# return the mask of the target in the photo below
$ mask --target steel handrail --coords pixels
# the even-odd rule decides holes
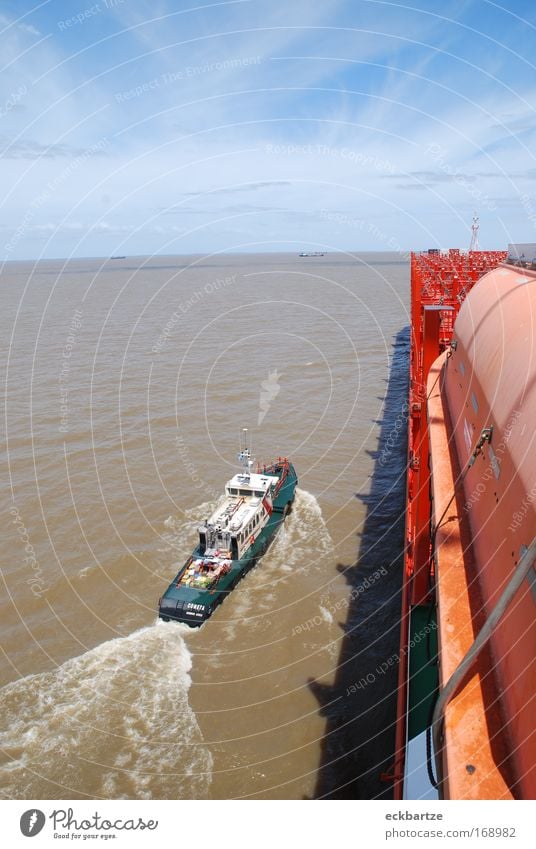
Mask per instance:
[[[522,556],[508,583],[488,618],[478,634],[474,642],[441,691],[433,713],[432,724],[432,731],[437,782],[441,790],[444,779],[442,764],[443,730],[445,711],[450,701],[457,692],[460,685],[471,668],[489,639],[494,629],[506,611],[509,605],[533,566],[536,559],[536,536]]]

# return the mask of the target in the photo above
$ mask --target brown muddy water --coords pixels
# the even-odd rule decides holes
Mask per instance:
[[[378,672],[382,662],[396,651],[403,487],[407,339],[408,263],[397,254],[328,255],[316,258],[269,254],[5,263],[0,276],[2,367],[6,398],[1,486],[3,513],[1,624],[1,793],[4,798],[307,798],[333,796],[374,797],[386,790],[379,778],[392,746],[393,675]],[[156,620],[157,600],[195,543],[197,522],[211,510],[236,467],[240,428],[249,426],[255,458],[266,461],[281,453],[291,457],[299,474],[299,488],[293,512],[266,556],[200,631]],[[367,687],[351,687],[369,676]]]

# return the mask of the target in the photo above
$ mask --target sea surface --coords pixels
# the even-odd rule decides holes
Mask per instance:
[[[132,799],[374,797],[390,791],[379,772],[388,770],[392,741],[396,663],[381,671],[398,646],[397,617],[401,569],[409,267],[397,253],[340,254],[307,259],[288,254],[147,257],[6,263],[1,270],[0,362],[6,397],[0,494],[4,519],[1,550],[0,792],[3,798],[53,799],[122,798]],[[240,430],[249,427],[254,457],[262,461],[285,454],[295,463],[300,483],[293,511],[267,555],[200,630],[156,620],[157,601],[196,542],[197,524],[217,505],[226,480],[236,472]]]

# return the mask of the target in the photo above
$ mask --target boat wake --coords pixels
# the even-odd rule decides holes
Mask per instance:
[[[3,752],[0,770],[4,798],[207,798],[211,780],[212,756],[205,746],[194,714],[188,703],[191,657],[183,638],[184,626],[157,623],[125,637],[111,640],[63,664],[56,671],[28,676],[0,689],[0,710],[2,717],[1,743]]]
[[[311,493],[298,487],[295,494],[295,498],[291,513],[280,530],[266,557],[270,562],[275,563],[282,572],[296,572],[300,567],[305,568],[333,550],[333,542],[322,514],[321,507],[315,496]],[[314,556],[311,556],[311,540],[314,540]]]

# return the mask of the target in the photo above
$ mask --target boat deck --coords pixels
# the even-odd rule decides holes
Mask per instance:
[[[220,579],[226,575],[231,569],[232,563],[230,552],[217,550],[213,551],[207,550],[203,556],[196,557],[192,556],[185,566],[176,585],[191,587],[195,589],[214,589]]]

